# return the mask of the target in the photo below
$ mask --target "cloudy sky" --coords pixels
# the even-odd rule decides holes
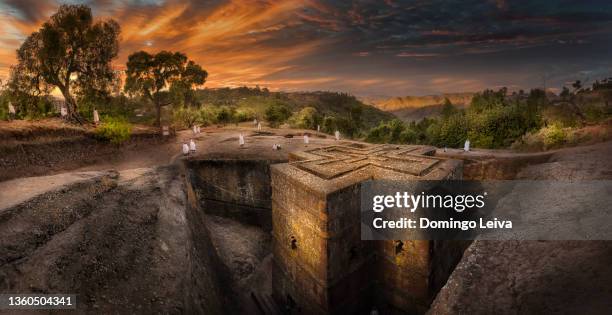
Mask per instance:
[[[557,89],[567,82],[578,79],[590,81],[612,75],[612,0],[552,1],[498,1],[475,0],[443,1],[318,1],[270,1],[248,0],[241,1],[105,0],[80,1],[91,6],[97,19],[114,18],[122,27],[120,53],[114,64],[117,69],[124,69],[127,56],[134,51],[180,50],[202,65],[209,73],[208,87],[255,85],[265,86],[275,90],[325,90],[344,91],[359,95],[419,95],[469,91],[506,86],[513,90],[544,86]],[[78,1],[31,0],[0,0],[0,78],[6,79],[10,65],[15,62],[15,51],[27,35],[36,30],[57,8],[60,3],[73,3]]]

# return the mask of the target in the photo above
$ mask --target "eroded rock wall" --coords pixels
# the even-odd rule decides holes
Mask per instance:
[[[189,177],[194,189],[197,199],[208,214],[232,218],[242,222],[263,227],[267,230],[271,230],[271,192],[270,165],[275,163],[284,162],[282,160],[224,159],[197,159],[187,161]]]

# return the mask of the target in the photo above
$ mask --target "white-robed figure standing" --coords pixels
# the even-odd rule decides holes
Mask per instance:
[[[469,152],[470,150],[470,143],[469,139],[465,141],[464,146],[464,150],[465,152]]]
[[[317,132],[320,132],[320,125],[317,125]]]
[[[307,145],[309,144],[309,137],[306,133],[304,136],[304,144]]]
[[[258,121],[257,126],[258,131],[261,131],[261,122],[259,122]]]
[[[239,143],[240,147],[243,147],[245,143],[244,137],[242,133],[240,134],[239,135]]]
[[[11,120],[15,119],[16,113],[15,107],[14,107],[10,101],[8,102],[9,120]]]
[[[94,108],[93,113],[93,121],[95,126],[97,126],[99,124],[100,120],[99,114],[96,108],[95,110]]]
[[[67,116],[67,108],[64,106],[63,105],[60,109],[60,113],[62,118]]]
[[[336,140],[340,140],[340,133],[337,129],[335,132],[335,138]]]
[[[198,127],[197,125],[193,125],[192,130],[194,135],[198,133]]]
[[[188,155],[190,150],[188,144],[184,142],[182,145],[182,151],[183,155]]]
[[[189,149],[191,153],[195,153],[196,151],[196,145],[194,140],[190,138]]]

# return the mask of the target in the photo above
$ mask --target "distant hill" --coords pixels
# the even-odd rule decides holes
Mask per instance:
[[[438,116],[442,110],[443,104],[437,104],[435,105],[428,105],[421,107],[413,108],[409,107],[391,111],[389,112],[393,114],[401,120],[407,122],[415,121],[419,121],[426,117]],[[454,106],[458,108],[466,108],[468,105],[461,104],[457,105],[453,103]]]
[[[445,98],[448,98],[454,105],[468,105],[471,101],[472,98],[475,93],[468,92],[464,93],[451,93],[438,95],[416,96],[392,97],[388,98],[380,97],[367,97],[361,98],[366,104],[370,104],[384,111],[394,111],[407,108],[419,108],[434,105],[443,104]]]
[[[310,92],[273,92],[266,89],[242,87],[238,88],[201,89],[196,92],[198,99],[204,104],[208,104],[218,106],[227,106],[239,108],[249,108],[255,111],[261,117],[269,104],[276,103],[280,103],[285,105],[293,112],[298,111],[305,107],[314,107],[323,116],[330,116],[346,118],[350,115],[351,110],[355,107],[361,108],[361,115],[364,129],[368,129],[378,125],[380,121],[386,121],[396,118],[392,113],[384,111],[373,106],[365,104],[353,96],[345,93],[328,92],[324,91]]]
[[[438,95],[416,96],[392,97],[364,97],[360,99],[365,103],[369,104],[379,109],[392,113],[402,120],[407,121],[417,121],[429,116],[434,116],[439,114],[445,99],[448,98],[452,104],[460,108],[464,108],[468,106],[474,94],[470,92],[464,93],[451,93]]]

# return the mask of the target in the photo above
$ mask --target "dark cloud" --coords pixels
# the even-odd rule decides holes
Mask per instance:
[[[218,0],[214,1],[138,0],[130,1],[92,0],[88,2],[97,17],[111,17],[122,25],[121,51],[116,67],[122,68],[128,54],[137,50],[182,50],[209,69],[211,86],[254,84],[289,90],[335,89],[360,94],[423,94],[472,90],[504,85],[519,88],[539,87],[546,76],[548,85],[558,86],[573,78],[612,74],[612,2],[608,0],[559,1],[447,0],[326,1]],[[4,58],[17,47],[11,46],[38,26],[58,5],[54,1],[6,0],[2,8],[10,32],[0,30],[0,42],[8,46],[1,52],[0,74],[5,73],[10,60]]]
[[[3,0],[4,3],[9,10],[8,14],[11,14],[19,18],[24,21],[29,22],[37,22],[46,16],[48,10],[52,4],[48,1],[42,0]]]

